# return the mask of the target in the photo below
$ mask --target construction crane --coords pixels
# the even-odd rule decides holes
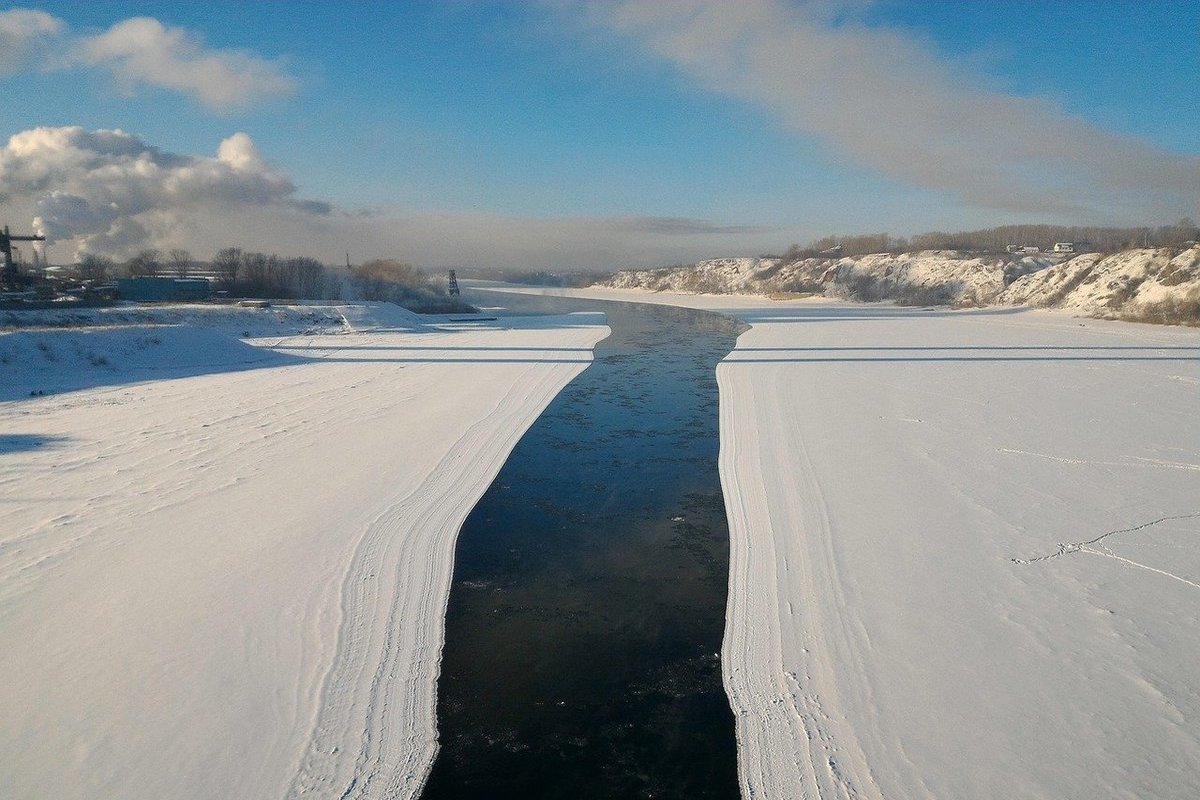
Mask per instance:
[[[0,283],[6,291],[19,291],[19,277],[13,257],[12,241],[45,241],[45,235],[27,235],[11,234],[7,224],[0,235],[0,250],[3,254],[3,269],[0,275]]]

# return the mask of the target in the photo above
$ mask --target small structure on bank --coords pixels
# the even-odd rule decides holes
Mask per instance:
[[[45,241],[45,236],[36,234],[28,235],[11,234],[6,224],[0,234],[0,252],[3,256],[3,266],[0,275],[0,285],[7,291],[19,291],[21,282],[13,259],[12,242],[17,241]]]
[[[144,277],[133,277],[117,279],[117,294],[121,299],[137,302],[173,302],[206,300],[211,297],[211,291],[209,280],[202,278]]]

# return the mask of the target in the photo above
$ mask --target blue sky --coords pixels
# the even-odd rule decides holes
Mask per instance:
[[[135,16],[152,17],[222,55],[238,50],[287,78],[291,87],[223,108],[198,100],[196,93],[125,77],[107,60],[59,68],[46,52],[8,70],[8,94],[25,99],[0,109],[5,137],[43,125],[123,130],[166,152],[204,158],[235,131],[247,134],[270,167],[295,185],[289,198],[328,201],[336,210],[314,224],[265,217],[243,246],[281,249],[309,226],[321,232],[301,244],[326,259],[345,249],[330,233],[431,266],[489,260],[506,265],[610,266],[774,250],[826,233],[886,230],[900,234],[1029,220],[1075,223],[1157,223],[1199,213],[1185,182],[1158,190],[1156,176],[1194,173],[1200,148],[1200,3],[1190,2],[791,2],[771,0],[718,9],[685,0],[683,6],[444,3],[46,3],[30,6],[61,20],[60,50]],[[159,230],[143,220],[151,245],[172,234],[202,254],[204,225],[178,222]],[[887,106],[897,90],[935,85],[912,116]],[[1061,122],[1081,144],[1078,156],[1055,145],[1052,132]],[[1041,152],[1026,152],[1039,135],[994,133],[1016,115],[1015,131],[1047,131]],[[912,73],[886,95],[872,94],[876,76]],[[949,128],[948,140],[931,145],[927,161],[914,151]],[[491,251],[484,241],[500,227],[513,233]],[[747,53],[778,52],[780,57],[747,66]],[[1000,153],[976,181],[969,159],[987,161]],[[686,234],[657,219],[694,221]],[[864,106],[882,109],[877,121],[857,112]],[[461,228],[466,245],[445,240]],[[804,55],[824,47],[823,61]],[[942,114],[941,127],[921,121]]]

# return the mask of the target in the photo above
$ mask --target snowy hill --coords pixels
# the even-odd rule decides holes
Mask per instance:
[[[999,303],[1070,309],[1084,314],[1170,322],[1197,318],[1200,307],[1200,246],[1176,253],[1168,249],[1139,249],[1126,251],[1106,257],[1095,254],[1082,255],[1056,266],[1018,279],[999,296]]]
[[[983,304],[993,301],[1014,277],[1052,265],[1051,258],[1022,258],[981,257],[953,251],[925,251],[899,254],[884,253],[842,258],[807,258],[791,261],[778,258],[730,258],[704,261],[695,265],[657,270],[620,272],[604,285],[616,288],[641,288],[686,292],[767,294],[780,293],[809,293],[869,300],[893,299],[921,303]]]
[[[806,293],[860,300],[892,300],[905,304],[944,304],[962,306],[1005,304],[1065,308],[1084,314],[1165,321],[1194,318],[1200,303],[1200,246],[1178,252],[1167,249],[1135,249],[1105,257],[1098,254],[1081,254],[1060,262],[1057,256],[985,256],[949,250],[842,257],[806,258],[790,261],[778,258],[726,258],[658,270],[620,271],[602,285],[614,288],[638,288],[660,291],[723,294]]]

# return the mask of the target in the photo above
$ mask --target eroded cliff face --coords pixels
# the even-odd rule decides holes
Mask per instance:
[[[842,258],[807,258],[791,261],[778,258],[733,258],[710,260],[687,266],[654,270],[618,272],[605,286],[705,293],[746,293],[751,294],[808,293],[868,300],[897,300],[903,302],[977,305],[992,302],[1014,276],[1050,265],[1051,261],[1030,259],[1019,261],[995,257],[980,257],[953,251],[927,251],[897,254],[884,253]]]
[[[1067,309],[1086,314],[1142,318],[1158,321],[1196,321],[1200,303],[1200,246],[1183,249],[1134,249],[1107,256],[1094,253],[1076,255],[1064,260],[1048,255],[1033,257],[980,256],[957,251],[927,251],[897,254],[885,253],[839,258],[807,258],[790,261],[779,258],[726,258],[655,270],[620,271],[602,285],[618,288],[639,288],[657,291],[751,294],[807,293],[858,300],[891,300],[907,304],[941,304],[962,306],[1004,304]]]
[[[1168,249],[1134,249],[1103,257],[1098,254],[1085,254],[1014,281],[997,299],[1002,303],[1074,310],[1085,314],[1143,319],[1151,321],[1200,323],[1200,247],[1192,247],[1181,252]]]

